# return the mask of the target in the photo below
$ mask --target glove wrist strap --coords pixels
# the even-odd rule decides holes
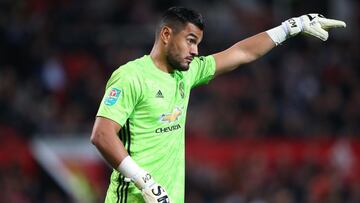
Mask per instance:
[[[134,182],[136,186],[140,189],[141,189],[147,188],[154,184],[154,181],[150,174],[136,164],[134,160],[129,156],[126,156],[119,165],[117,169],[122,174],[127,178],[125,179],[129,179]]]
[[[130,178],[134,177],[139,173],[142,171],[143,171],[135,162],[129,155],[122,160],[117,169],[119,172],[123,174],[126,178]]]
[[[279,45],[286,40],[290,36],[287,27],[282,24],[282,25],[276,27],[266,31],[266,32],[275,44],[277,46]]]

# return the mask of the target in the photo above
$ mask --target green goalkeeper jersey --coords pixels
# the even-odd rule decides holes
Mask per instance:
[[[106,92],[98,111],[97,116],[108,118],[116,122],[122,126],[119,136],[128,152],[135,162],[141,167],[146,170],[153,176],[154,180],[164,187],[167,191],[170,198],[173,203],[184,203],[185,179],[185,129],[186,113],[188,105],[190,90],[198,85],[205,84],[214,77],[215,69],[215,61],[213,56],[199,57],[195,57],[191,64],[188,71],[180,71],[176,70],[172,73],[166,73],[157,68],[150,57],[146,55],[138,59],[131,61],[114,71],[106,86]],[[136,203],[144,202],[139,189],[136,188],[134,184],[124,181],[124,176],[115,170],[113,170],[105,202],[110,203]]]

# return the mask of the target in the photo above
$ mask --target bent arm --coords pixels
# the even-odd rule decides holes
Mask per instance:
[[[113,168],[117,169],[119,165],[124,158],[128,156],[128,154],[123,144],[119,138],[117,134],[120,131],[121,127],[119,124],[109,119],[102,117],[97,117],[92,131],[91,138],[91,142],[93,143],[104,158]]]
[[[113,168],[117,170],[121,173],[127,178],[134,182],[135,186],[140,190],[145,202],[171,202],[169,197],[166,191],[162,186],[155,182],[152,176],[146,171],[138,166],[132,159],[129,155],[125,148],[123,144],[117,135],[121,128],[119,124],[109,119],[102,117],[97,117],[95,122],[91,136],[91,141],[96,147],[104,158]]]
[[[275,45],[275,44],[266,32],[262,32],[258,34],[238,42],[229,48],[221,52],[217,53],[213,55],[215,59],[216,63],[216,69],[215,76],[233,70],[239,66],[253,61],[257,59],[265,54],[271,50]]]

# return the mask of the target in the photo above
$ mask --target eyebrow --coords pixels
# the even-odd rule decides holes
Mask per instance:
[[[198,39],[198,35],[197,37],[194,33],[190,33],[186,36],[191,36],[197,39]]]

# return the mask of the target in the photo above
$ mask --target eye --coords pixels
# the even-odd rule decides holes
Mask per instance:
[[[187,41],[188,44],[196,44],[196,40],[193,38],[188,38]]]

